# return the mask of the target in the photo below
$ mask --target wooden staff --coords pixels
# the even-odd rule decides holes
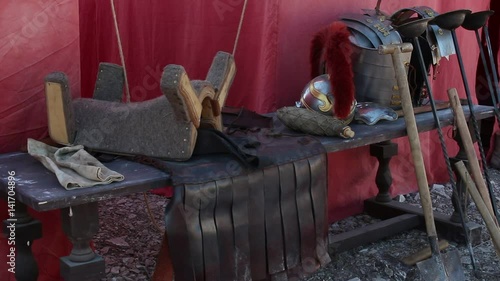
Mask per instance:
[[[486,200],[483,200],[474,182],[471,178],[465,166],[462,161],[458,161],[455,165],[462,179],[465,183],[470,194],[476,205],[476,206],[482,217],[492,238],[493,244],[495,248],[498,257],[500,257],[500,233],[499,229],[495,223],[496,220],[494,220],[485,203],[490,201]]]
[[[448,89],[448,94],[451,106],[452,106],[455,117],[455,122],[457,125],[467,158],[474,181],[490,213],[494,217],[495,217],[492,206],[489,193],[484,180],[482,174],[479,164],[478,158],[475,151],[473,142],[468,128],[467,123],[457,92],[455,88]]]

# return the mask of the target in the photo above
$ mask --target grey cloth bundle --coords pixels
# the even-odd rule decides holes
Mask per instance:
[[[98,185],[108,184],[117,181],[122,181],[124,176],[107,168],[94,157],[87,152],[82,145],[58,148],[50,146],[44,143],[32,139],[28,139],[28,153],[41,162],[44,166],[55,174],[59,182],[65,189],[69,190],[77,188],[83,188]]]

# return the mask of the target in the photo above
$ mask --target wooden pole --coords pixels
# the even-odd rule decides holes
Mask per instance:
[[[462,179],[465,183],[470,194],[475,203],[477,208],[481,215],[486,225],[491,237],[498,257],[500,257],[500,231],[496,224],[494,220],[485,203],[485,201],[487,202],[490,200],[484,200],[480,194],[474,182],[471,178],[463,162],[459,160],[455,165]]]
[[[492,206],[489,192],[484,181],[478,159],[470,133],[468,128],[467,123],[457,92],[455,88],[448,89],[448,94],[451,106],[452,106],[455,117],[455,122],[458,128],[460,135],[468,161],[472,176],[477,187],[491,215],[495,217]],[[498,225],[498,221],[496,224]]]

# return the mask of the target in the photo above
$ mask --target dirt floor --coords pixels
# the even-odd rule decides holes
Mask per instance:
[[[125,197],[100,202],[100,230],[95,240],[97,252],[105,257],[106,265],[106,280],[150,280],[153,271],[162,236],[160,230],[163,226],[162,218],[167,199],[163,197],[151,194],[136,194]],[[406,266],[400,260],[417,250],[427,246],[427,240],[425,232],[418,230],[410,230],[372,244],[352,249],[342,253],[330,253],[332,262],[304,280],[311,281],[328,280],[351,281],[421,280],[420,272],[416,266]],[[466,244],[458,244],[451,242],[447,251],[459,250],[461,261],[467,280],[500,280],[500,261],[496,254],[482,219],[475,206],[472,202],[468,208],[468,219],[483,226],[481,242],[473,247],[474,256],[477,261],[475,271]],[[450,202],[451,186],[434,185],[431,190],[433,206],[437,212],[451,214],[452,208]],[[331,235],[351,230],[378,221],[364,214],[360,214],[337,222],[329,226]],[[491,168],[490,172],[498,205],[500,201],[500,172]],[[397,198],[411,204],[419,205],[419,195],[415,193]],[[148,213],[147,204],[157,225],[152,222]]]

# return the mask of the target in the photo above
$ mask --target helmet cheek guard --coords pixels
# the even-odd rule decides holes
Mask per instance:
[[[442,29],[435,25],[429,24],[426,32],[424,35],[430,50],[432,57],[432,64],[437,65],[442,57],[446,57],[455,54],[455,50],[451,33],[451,31]],[[431,8],[426,6],[417,6],[419,7],[405,8],[396,12],[391,16],[391,20],[394,25],[399,25],[407,21],[412,17],[423,18],[429,18],[437,16],[439,14]]]
[[[409,72],[409,85],[413,93],[413,102],[415,106],[419,106],[426,97],[424,85],[425,78],[428,74],[432,64],[434,72],[433,77],[437,73],[437,69],[441,58],[455,54],[455,50],[451,31],[442,29],[435,25],[429,24],[425,33],[417,39],[422,50],[426,73],[421,73],[421,69],[420,62],[416,53],[412,54],[410,64],[412,67]],[[426,6],[418,6],[420,7],[404,8],[394,13],[390,18],[393,25],[400,25],[414,18],[431,18],[440,14]],[[403,38],[404,41],[414,43],[412,38]]]

